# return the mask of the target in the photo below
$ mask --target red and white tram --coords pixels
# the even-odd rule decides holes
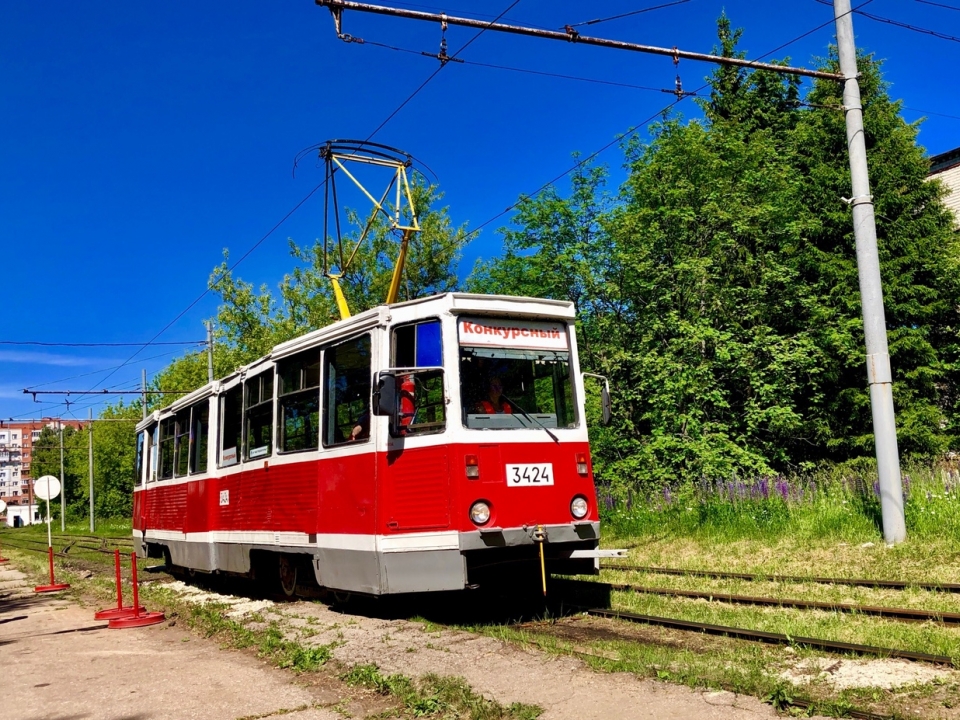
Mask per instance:
[[[584,409],[584,377],[579,373],[572,303],[552,300],[452,293],[375,308],[279,345],[269,355],[149,416],[137,426],[137,484],[134,497],[134,537],[139,556],[164,557],[171,565],[199,571],[275,577],[288,594],[311,575],[321,587],[373,595],[458,589],[501,579],[516,570],[539,579],[543,555],[547,572],[588,573],[597,569],[599,523]]]

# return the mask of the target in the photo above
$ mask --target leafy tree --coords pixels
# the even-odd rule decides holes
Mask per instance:
[[[522,198],[512,227],[504,231],[504,256],[478,266],[469,284],[475,290],[570,299],[577,307],[585,368],[611,376],[617,389],[613,430],[594,432],[598,471],[608,479],[627,484],[781,471],[806,463],[844,460],[873,453],[855,253],[849,209],[838,200],[850,189],[842,112],[838,84],[818,80],[801,106],[797,82],[769,73],[722,67],[714,74],[702,121],[664,118],[647,141],[624,144],[629,176],[615,201],[605,194],[603,169],[579,167],[567,199],[552,188],[534,199]],[[871,57],[861,57],[868,140],[877,208],[901,447],[928,456],[944,450],[957,434],[950,416],[957,403],[957,246],[938,184],[926,182],[927,163],[916,141],[916,127],[903,122]],[[739,34],[721,17],[719,52],[735,56]],[[834,59],[822,64],[835,71]]]

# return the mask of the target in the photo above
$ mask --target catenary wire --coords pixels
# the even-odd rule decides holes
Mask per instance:
[[[932,2],[931,0],[916,0],[916,2],[937,7],[948,9],[956,11],[960,11],[960,7],[955,6],[936,2]]]
[[[27,346],[62,347],[135,347],[141,346],[145,343],[139,342],[90,342],[86,343],[82,342],[53,342],[31,341],[10,341],[2,340],[0,345]],[[158,342],[150,344],[160,346],[178,346],[201,345],[206,344],[206,340],[194,341]]]
[[[45,382],[30,386],[27,388],[38,388],[71,380],[107,372],[122,367],[121,365],[116,365],[60,379]],[[171,351],[141,359],[144,362],[177,354],[178,351]]]
[[[913,25],[900,21],[866,12],[860,10],[862,5],[853,9],[852,12],[877,22],[906,29],[915,32],[932,36],[937,38],[960,43],[960,37],[946,34],[931,29]],[[820,4],[832,6],[831,0],[815,0]]]
[[[605,22],[624,18],[656,10],[683,4],[691,0],[675,0],[671,2],[631,11],[608,17],[575,23],[565,27],[573,28],[582,26],[586,26],[598,24]]]

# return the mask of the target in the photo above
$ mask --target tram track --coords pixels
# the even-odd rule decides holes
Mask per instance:
[[[848,603],[812,601],[808,600],[737,595],[711,591],[697,591],[652,587],[614,583],[605,583],[611,590],[713,601],[718,601],[732,604],[781,607],[787,608],[817,610],[881,617],[888,619],[907,622],[933,622],[955,625],[960,624],[960,613],[877,606],[871,606]]]
[[[873,579],[802,576],[771,574],[770,575],[693,569],[684,569],[610,563],[602,563],[599,569],[610,571],[641,572],[650,574],[744,580],[754,582],[776,582],[822,584],[901,590],[916,589],[940,592],[960,593],[960,583],[936,583]]]
[[[852,613],[895,620],[907,620],[913,622],[936,621],[960,625],[960,614],[897,608],[870,607],[848,604],[738,596],[719,593],[652,588],[624,584],[566,579],[552,579],[552,586],[562,597],[561,606],[574,609],[586,615],[668,628],[681,631],[728,637],[762,643],[799,646],[835,653],[845,653],[905,659],[953,667],[957,667],[951,657],[897,648],[843,642],[822,638],[804,637],[662,616],[640,614],[618,609],[608,600],[604,603],[610,607],[597,607],[594,602],[578,602],[576,598],[585,594],[609,599],[611,592],[626,592],[647,593],[681,598],[718,600],[737,604],[762,605],[795,609],[810,609]]]

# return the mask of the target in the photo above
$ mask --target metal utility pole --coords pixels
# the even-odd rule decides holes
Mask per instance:
[[[146,371],[144,367],[141,372],[141,379],[142,391],[141,395],[142,403],[142,419],[146,419],[147,415],[147,396],[146,391],[147,387],[146,378]]]
[[[903,497],[892,390],[892,374],[889,356],[877,244],[873,199],[870,190],[852,16],[850,0],[833,0],[840,69],[844,78],[843,107],[845,114],[852,187],[852,210],[865,337],[867,373],[870,392],[881,498],[882,521],[885,540],[888,544],[902,542],[906,537]]]
[[[211,320],[206,322],[207,336],[208,371],[208,382],[213,382],[214,378],[214,363],[213,350],[214,352],[213,339],[212,324]]]
[[[93,470],[93,426],[92,407],[88,411],[88,419],[89,423],[88,430],[88,460],[89,482],[89,526],[91,534],[95,531],[94,508],[94,493]]]
[[[60,443],[60,477],[61,491],[60,495],[61,505],[61,532],[65,532],[65,493],[64,466],[64,459],[63,455],[64,451],[63,442],[63,431],[62,420],[58,417],[58,424]]]

